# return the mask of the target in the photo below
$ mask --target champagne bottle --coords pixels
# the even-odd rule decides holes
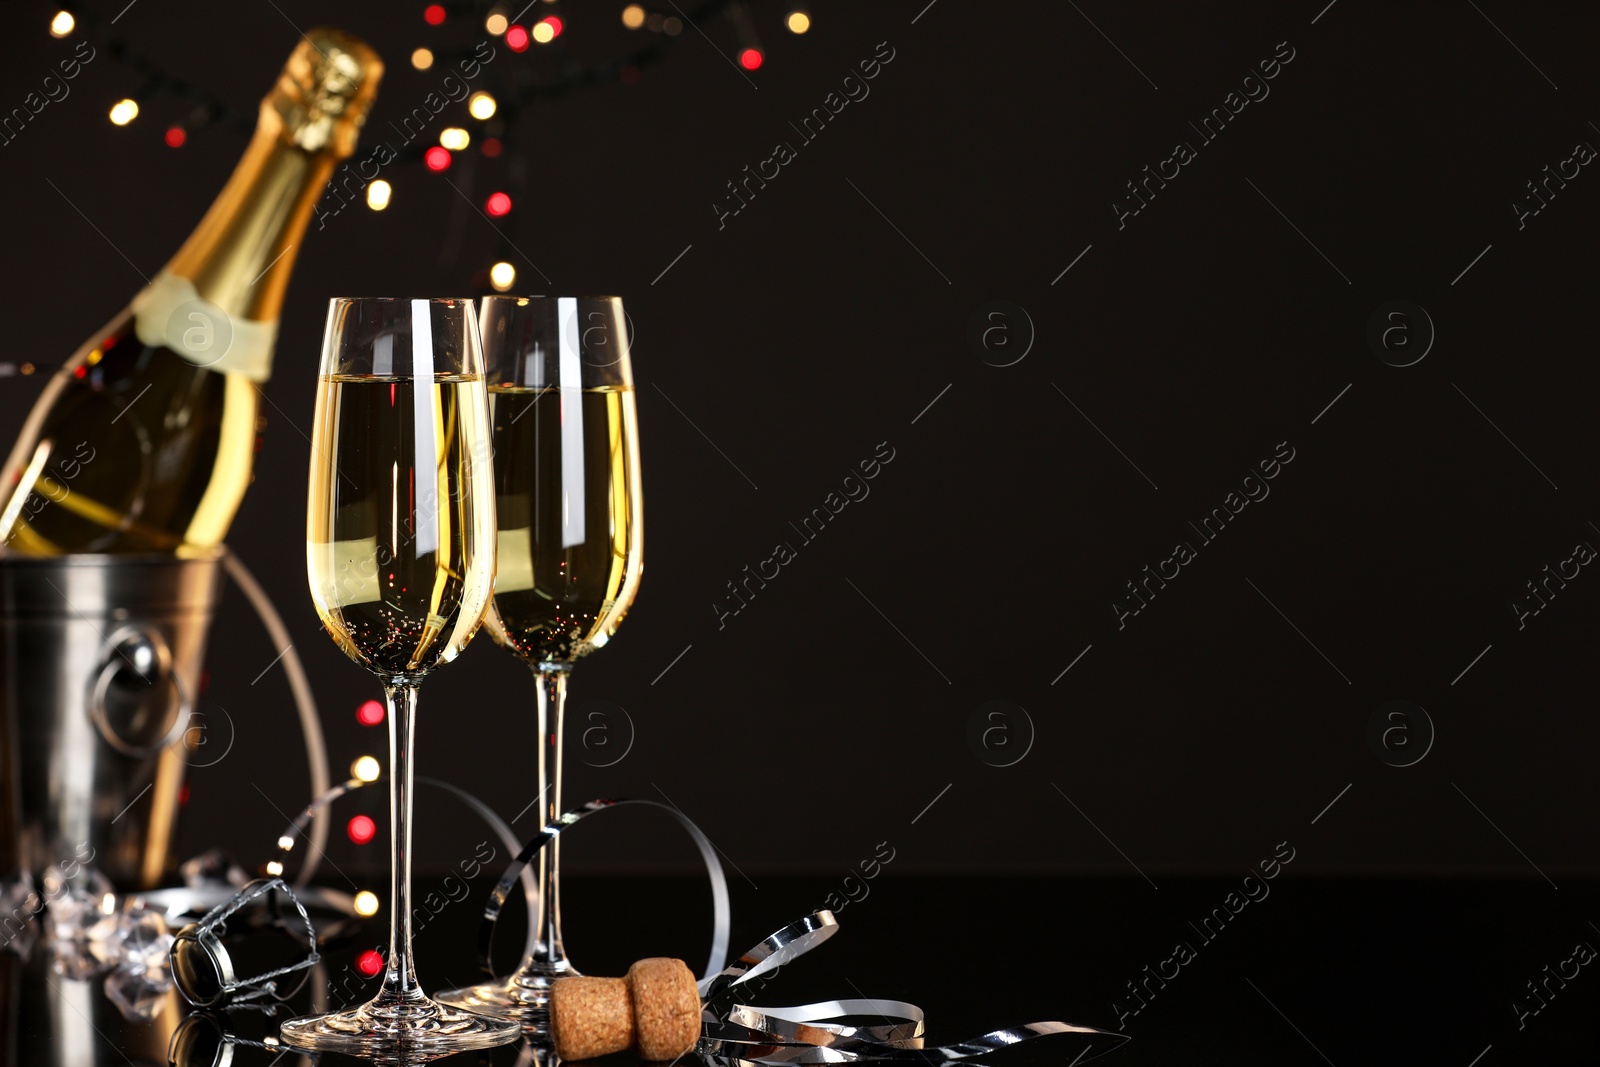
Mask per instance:
[[[382,74],[382,63],[367,45],[336,30],[315,29],[298,45],[261,105],[257,130],[229,182],[177,254],[113,320],[84,343],[54,375],[31,412],[0,476],[0,532],[7,550],[31,556],[79,552],[184,552],[220,544],[248,486],[258,438],[259,390],[270,374],[277,321],[286,285],[314,205],[338,162],[350,155]]]

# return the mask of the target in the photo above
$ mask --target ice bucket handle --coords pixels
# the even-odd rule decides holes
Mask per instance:
[[[166,641],[159,631],[135,625],[127,625],[114,632],[106,642],[88,704],[89,717],[105,742],[118,752],[134,759],[151,759],[168,747],[180,741],[188,731],[192,714],[190,697],[177,673],[173,670],[171,653]],[[172,725],[162,739],[153,745],[143,746],[131,743],[117,733],[108,720],[105,702],[110,683],[122,672],[132,673],[151,683],[170,682],[177,699],[177,706]]]

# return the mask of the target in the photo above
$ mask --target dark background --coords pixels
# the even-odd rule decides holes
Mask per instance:
[[[1585,570],[1520,631],[1509,601],[1580,542],[1600,543],[1591,427],[1596,383],[1591,302],[1600,183],[1587,166],[1521,231],[1510,205],[1525,182],[1599,138],[1592,11],[1568,4],[1396,5],[1352,0],[1216,5],[817,3],[804,38],[782,30],[783,5],[752,4],[768,62],[746,79],[724,19],[685,31],[635,85],[611,84],[527,110],[505,136],[529,169],[463,152],[448,177],[476,199],[508,187],[518,201],[504,231],[547,277],[514,254],[522,291],[621,293],[633,318],[647,492],[648,574],[626,627],[573,677],[567,797],[667,797],[698,821],[741,875],[846,872],[889,841],[895,873],[1077,873],[1240,876],[1285,840],[1298,850],[1292,873],[1565,879],[1594,873],[1600,811],[1591,637],[1600,583]],[[212,126],[172,151],[160,135],[190,107],[158,95],[123,129],[105,111],[142,79],[104,53],[0,155],[8,357],[57,363],[138,289],[172,252],[227,176],[246,138]],[[385,742],[353,714],[379,688],[320,634],[303,579],[302,526],[314,364],[330,295],[475,295],[501,238],[439,175],[398,165],[388,212],[352,206],[309,235],[282,320],[266,449],[229,543],[270,588],[316,686],[336,773]],[[249,112],[307,26],[330,22],[369,39],[389,65],[368,129],[378,138],[444,75],[410,69],[412,48],[471,45],[476,25],[425,26],[420,3],[138,0],[115,29],[168,69]],[[258,864],[308,789],[287,685],[272,644],[231,590],[212,633],[207,699],[237,730],[228,757],[193,774],[181,852],[220,845]],[[485,638],[423,687],[420,771],[470,787],[510,819],[533,799],[532,681]],[[1225,532],[1121,630],[1111,604],[1145,564],[1154,565],[1283,441],[1295,457]],[[693,852],[664,818],[621,813],[572,838],[566,860],[575,872],[691,870]],[[11,4],[0,48],[0,105],[19,103],[73,46],[46,35],[50,4]],[[1403,369],[1382,362],[1365,340],[1374,310],[1395,299],[1422,305],[1438,334],[1425,360]],[[1425,707],[1437,736],[1420,763],[1397,769],[1368,742],[1373,710],[1396,698]],[[804,548],[789,530],[884,441],[895,453],[870,490]],[[562,4],[571,49],[593,59],[639,46],[609,2]],[[419,862],[444,869],[481,833],[460,808],[423,797]],[[811,145],[790,130],[883,41],[895,58]],[[1295,56],[1211,145],[1189,129],[1282,42]],[[1199,155],[1120,231],[1111,203],[1183,138]],[[720,631],[712,604],[782,539],[800,556]],[[711,203],[783,139],[799,156],[721,230]],[[1037,337],[1019,363],[1028,327],[1013,310],[987,350],[968,341],[974,315],[996,299],[1022,307]],[[43,376],[0,381],[0,426],[15,432]],[[337,831],[329,856],[346,871],[382,870],[381,844],[353,847]],[[973,729],[980,706],[996,699],[1012,710]],[[382,812],[376,794],[340,809]],[[545,62],[539,48],[494,64]]]

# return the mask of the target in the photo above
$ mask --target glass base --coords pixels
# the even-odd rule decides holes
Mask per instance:
[[[546,965],[536,969],[525,967],[510,977],[463,988],[436,993],[434,998],[438,1003],[480,1015],[522,1023],[523,1034],[531,1037],[549,1033],[549,994],[555,980],[561,977],[576,976],[580,973],[567,962],[556,965]]]
[[[460,1051],[485,1049],[517,1041],[522,1028],[514,1021],[484,1017],[422,999],[415,1002],[392,1006],[375,1001],[351,1011],[291,1019],[280,1026],[280,1038],[284,1043],[300,1049],[346,1053],[373,1058],[396,1054],[445,1055]]]

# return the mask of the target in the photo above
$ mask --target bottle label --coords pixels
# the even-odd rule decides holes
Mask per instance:
[[[165,347],[196,365],[227,374],[237,374],[257,383],[269,380],[277,322],[262,322],[230,315],[220,307],[202,297],[191,280],[164,270],[132,300],[136,332],[143,345]]]

